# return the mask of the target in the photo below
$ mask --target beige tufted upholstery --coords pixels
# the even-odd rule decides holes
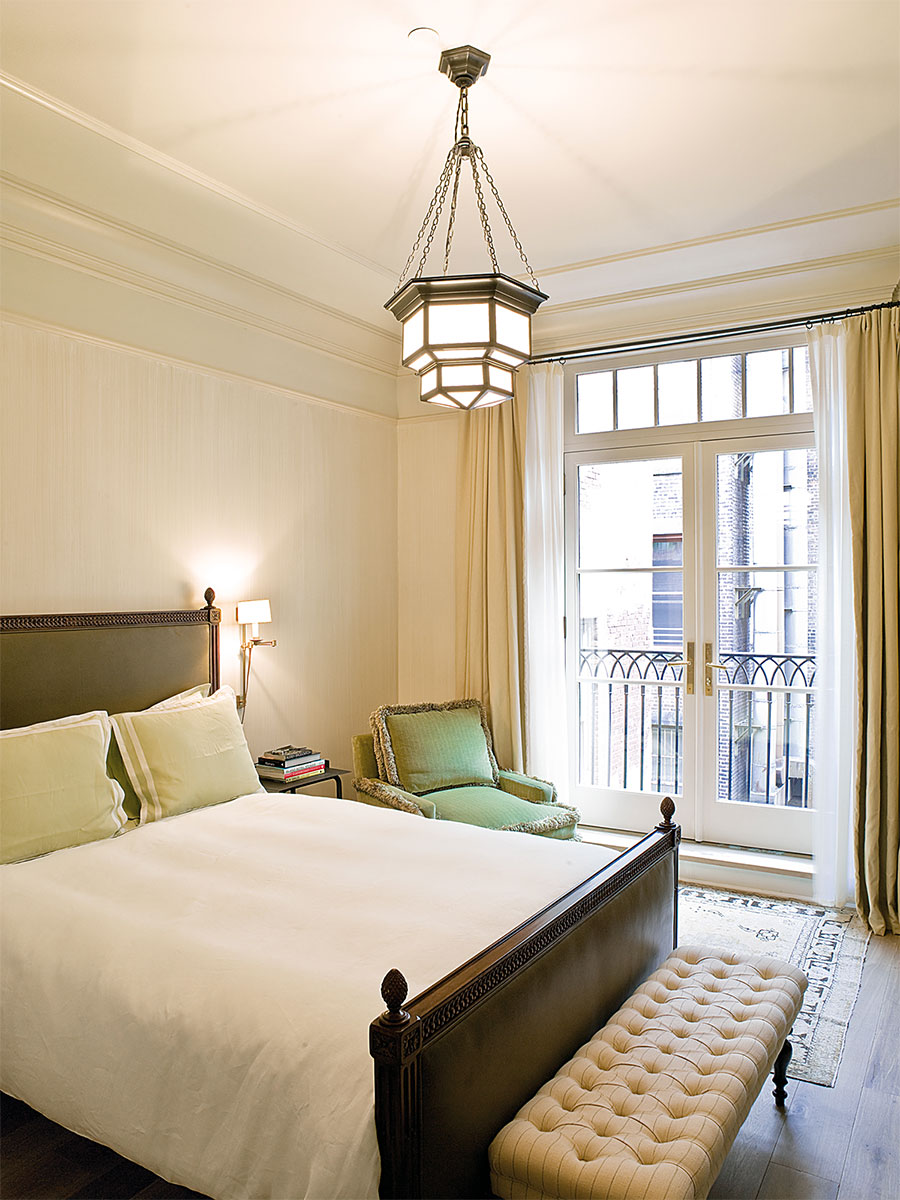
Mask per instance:
[[[706,1196],[739,1129],[771,1069],[798,1012],[807,981],[802,972],[781,960],[695,947],[679,947],[611,1019],[504,1128],[489,1147],[493,1192],[506,1200],[546,1197],[561,1200],[632,1200],[695,1200]]]

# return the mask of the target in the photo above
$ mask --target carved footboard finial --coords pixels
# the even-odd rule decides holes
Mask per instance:
[[[666,830],[672,828],[674,824],[672,818],[675,812],[675,805],[670,796],[665,796],[660,805],[660,811],[664,819],[656,828],[660,830]]]
[[[384,978],[381,987],[381,994],[387,1006],[387,1012],[383,1014],[382,1020],[391,1024],[401,1024],[410,1020],[410,1014],[401,1007],[408,996],[408,984],[401,972],[396,969],[391,969]]]

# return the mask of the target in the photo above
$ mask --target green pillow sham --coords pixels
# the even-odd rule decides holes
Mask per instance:
[[[106,775],[106,761],[111,729],[108,714],[98,711],[0,732],[0,859],[4,864],[33,858],[56,850],[110,837],[120,831],[126,823],[121,786]]]
[[[110,744],[107,759],[107,772],[122,788],[124,793],[123,806],[127,816],[132,820],[140,818],[140,800],[132,784],[123,760],[117,739],[114,735],[110,740]],[[154,704],[146,711],[177,706],[186,703],[192,703],[209,696],[210,684],[200,684]]]
[[[375,742],[376,754],[385,781],[417,795],[444,788],[466,785],[497,785],[498,773],[482,705],[476,700],[461,700],[438,704],[382,706],[370,717]]]
[[[142,824],[258,791],[262,788],[237,714],[235,693],[226,685],[208,699],[113,716],[112,721],[125,766],[140,803]]]

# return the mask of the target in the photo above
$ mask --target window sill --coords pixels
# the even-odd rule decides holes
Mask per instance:
[[[804,900],[812,900],[814,867],[812,858],[807,856],[701,843],[683,840],[679,848],[679,881],[684,884],[714,887],[755,894]],[[639,840],[639,835],[585,826],[579,826],[581,840],[623,851]]]

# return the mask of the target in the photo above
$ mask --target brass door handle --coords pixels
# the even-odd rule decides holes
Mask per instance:
[[[713,692],[713,682],[712,669],[728,670],[727,665],[712,661],[713,643],[704,643],[704,688],[706,696],[712,696]]]
[[[686,694],[690,695],[694,693],[694,643],[689,641],[686,645],[686,657],[682,660],[670,660],[666,665],[672,667],[685,667],[685,686]]]

